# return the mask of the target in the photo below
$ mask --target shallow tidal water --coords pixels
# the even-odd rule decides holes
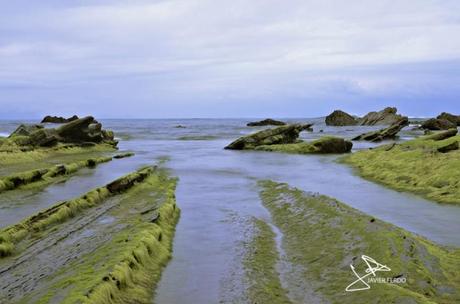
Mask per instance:
[[[431,202],[411,194],[397,192],[361,178],[355,174],[351,168],[336,162],[338,156],[300,155],[247,151],[232,151],[222,149],[230,142],[240,136],[260,129],[244,127],[250,119],[189,119],[185,120],[102,120],[104,127],[115,131],[116,136],[120,137],[120,150],[131,150],[137,154],[133,157],[114,161],[80,173],[65,183],[54,185],[35,195],[40,207],[81,193],[85,189],[99,186],[142,165],[152,164],[167,159],[164,163],[179,180],[177,190],[177,202],[182,211],[175,235],[173,257],[164,271],[155,295],[155,303],[230,303],[243,292],[241,260],[241,248],[246,240],[249,228],[248,219],[258,217],[270,221],[269,215],[259,201],[257,180],[268,179],[288,183],[303,190],[328,195],[364,212],[442,244],[460,246],[460,208]],[[304,139],[317,138],[327,134],[351,138],[356,135],[380,127],[347,127],[335,128],[327,127],[318,119],[299,119],[294,121],[315,123],[314,132],[301,134]],[[0,200],[0,219],[7,221],[14,216],[22,218],[23,214],[4,213],[8,204],[7,200]],[[0,127],[0,132],[10,132],[13,124],[4,122]],[[371,147],[370,143],[356,143],[354,149],[361,149]],[[410,138],[414,135],[408,132],[402,134],[402,140]],[[175,128],[181,124],[184,128]]]

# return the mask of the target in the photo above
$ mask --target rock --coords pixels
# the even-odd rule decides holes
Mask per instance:
[[[28,136],[32,133],[36,131],[44,128],[43,125],[35,124],[30,125],[22,124],[16,129],[16,130],[9,135],[9,139],[10,138],[14,136]]]
[[[177,125],[173,128],[187,128],[185,126],[181,125]]]
[[[346,153],[350,152],[353,146],[353,142],[337,137],[324,137],[315,141],[311,142],[311,144],[315,149],[315,153],[327,154],[332,153]]]
[[[456,128],[454,129],[450,129],[446,131],[439,132],[428,136],[423,139],[429,140],[431,140],[438,141],[443,140],[454,136],[457,135],[458,131]]]
[[[93,146],[99,143],[106,143],[116,146],[117,142],[114,139],[114,135],[112,131],[102,130],[102,125],[96,121],[93,117],[89,116],[88,117],[77,119],[69,123],[67,123],[57,128],[45,128],[41,127],[25,128],[17,128],[23,134],[29,134],[19,137],[17,136],[12,139],[20,139],[16,143],[23,146],[36,146],[47,147],[52,146],[58,143],[66,143],[77,144],[81,146]]]
[[[437,151],[441,153],[446,153],[454,150],[458,150],[459,149],[459,145],[458,141],[456,141],[454,142],[449,144],[438,148]]]
[[[446,112],[442,112],[441,114],[437,116],[437,119],[442,119],[447,120],[453,123],[458,126],[460,126],[460,115],[454,115]]]
[[[374,131],[362,134],[352,139],[355,140],[363,140],[375,142],[381,141],[385,139],[391,139],[395,138],[398,133],[406,126],[410,124],[407,117],[403,117],[397,122],[386,128],[376,131]]]
[[[267,126],[271,125],[278,126],[286,125],[286,123],[284,122],[271,119],[266,119],[264,120],[263,120],[255,122],[250,122],[246,125],[249,126]]]
[[[313,125],[311,124],[304,125],[300,124],[292,124],[290,125],[282,126],[275,128],[263,130],[240,138],[229,144],[225,149],[233,149],[238,150],[249,149],[253,149],[258,146],[265,145],[282,144],[295,143],[298,139],[300,132],[309,128]]]
[[[388,107],[383,110],[378,112],[370,112],[362,118],[359,120],[359,124],[362,125],[390,125],[398,122],[403,116],[397,114],[397,108],[393,107]]]
[[[130,157],[135,155],[135,153],[131,152],[126,152],[128,153],[124,153],[118,154],[112,157],[115,159],[120,159]]]
[[[431,130],[446,130],[450,129],[458,127],[457,126],[457,125],[448,120],[444,119],[437,119],[433,118],[424,122],[421,126],[421,128]]]
[[[354,125],[358,124],[358,122],[354,117],[347,113],[340,110],[336,110],[326,117],[325,121],[326,125],[335,126],[347,126]]]
[[[79,119],[78,116],[74,115],[71,117],[67,118],[67,119],[63,117],[54,116],[46,115],[41,122],[42,123],[66,123]]]

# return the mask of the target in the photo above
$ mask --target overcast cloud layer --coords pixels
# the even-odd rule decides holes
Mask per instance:
[[[308,117],[324,115],[338,107],[357,115],[392,104],[409,116],[430,116],[442,111],[460,112],[460,0],[439,0],[371,1],[365,0],[239,1],[198,0],[156,1],[76,0],[0,1],[0,118],[33,118],[48,114],[91,114],[104,118],[159,117]]]

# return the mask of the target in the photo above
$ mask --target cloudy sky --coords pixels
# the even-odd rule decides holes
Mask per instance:
[[[160,1],[130,0],[40,0],[0,0],[0,118],[37,118],[47,114],[90,114],[105,118],[218,117],[308,117],[324,115],[339,107],[356,115],[390,105],[411,116],[430,116],[442,111],[460,112],[460,1],[456,0],[347,0],[288,0],[284,1],[258,0],[182,0]]]

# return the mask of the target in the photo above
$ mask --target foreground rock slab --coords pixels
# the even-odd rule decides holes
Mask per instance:
[[[397,122],[386,128],[376,131],[374,131],[362,134],[352,139],[355,140],[364,140],[374,142],[378,142],[387,139],[394,139],[401,130],[408,125],[409,125],[409,122],[407,117],[403,117]]]
[[[176,204],[174,195],[176,180],[170,177],[165,170],[148,167],[121,178],[114,182],[126,185],[113,192],[106,186],[98,188],[72,200],[61,202],[15,225],[0,230],[0,249],[4,250],[8,244],[14,244],[7,257],[0,258],[0,303],[7,303],[146,303],[151,303],[154,290],[160,278],[162,270],[171,256],[174,228],[178,220],[180,211]],[[126,179],[133,182],[123,183]]]
[[[265,145],[282,144],[295,143],[298,139],[300,132],[304,130],[308,130],[313,124],[308,124],[304,125],[300,124],[293,124],[270,129],[263,130],[240,138],[231,143],[224,148],[227,149],[240,150],[253,149],[258,146]]]
[[[426,239],[354,209],[332,198],[316,194],[309,194],[284,184],[262,180],[259,184],[261,188],[260,195],[263,205],[270,211],[272,222],[282,233],[283,257],[273,258],[273,244],[267,238],[275,239],[271,230],[265,225],[264,239],[262,243],[257,237],[249,245],[259,258],[245,264],[248,273],[257,273],[259,280],[254,281],[250,288],[250,295],[253,303],[413,303],[455,303],[460,297],[460,250],[440,246]],[[364,276],[370,272],[365,262],[366,257],[370,257],[374,262],[385,266],[387,271],[376,271],[374,278],[380,278],[386,283],[376,283],[364,279],[367,285],[363,284],[353,272],[352,266],[357,275]],[[276,266],[276,260],[282,260],[286,272],[283,277],[284,285],[279,273],[273,270]],[[367,287],[371,289],[354,292],[346,291]],[[371,262],[372,267],[378,266]]]
[[[268,126],[272,125],[275,126],[279,126],[286,125],[286,123],[285,122],[272,119],[264,119],[264,120],[253,122],[251,122],[247,123],[247,126]]]

